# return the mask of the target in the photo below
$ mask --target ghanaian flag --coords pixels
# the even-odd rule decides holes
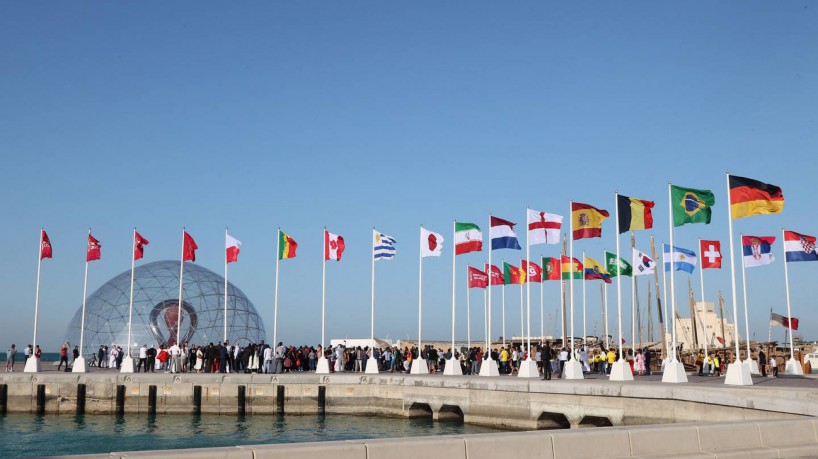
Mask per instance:
[[[571,202],[573,232],[572,236],[574,240],[589,238],[601,237],[601,226],[603,221],[610,216],[607,211],[596,208],[587,204]]]
[[[782,212],[784,205],[784,199],[782,191],[780,187],[762,182],[752,179],[729,175],[730,202],[733,220],[755,215],[770,214],[777,214]]]
[[[281,260],[281,259],[294,258],[296,255],[296,250],[298,246],[295,240],[285,233],[279,229],[278,234],[278,245],[279,249],[278,254],[278,259]]]
[[[652,209],[655,204],[653,201],[642,200],[621,195],[617,195],[618,203],[618,214],[619,226],[618,230],[620,234],[625,232],[638,230],[651,229],[653,225]]]

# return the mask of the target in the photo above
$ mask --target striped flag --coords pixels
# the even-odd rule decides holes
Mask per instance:
[[[388,260],[394,257],[396,253],[395,245],[397,241],[392,237],[374,230],[373,231],[373,256],[375,261],[380,260]]]
[[[515,223],[499,218],[492,216],[490,218],[490,229],[489,231],[491,243],[491,250],[506,249],[522,250],[518,242],[514,229]]]

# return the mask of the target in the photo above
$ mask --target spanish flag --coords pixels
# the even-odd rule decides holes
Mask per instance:
[[[278,244],[279,250],[278,257],[280,261],[282,259],[293,258],[296,256],[296,250],[298,246],[295,240],[285,233],[279,229],[278,233],[279,237]]]
[[[516,267],[507,263],[504,263],[504,282],[506,285],[511,284],[524,284],[526,281],[526,275],[525,270],[520,267]]]
[[[619,226],[618,230],[620,234],[625,232],[638,230],[651,229],[653,225],[652,209],[655,204],[653,201],[642,200],[621,195],[618,195],[618,214]]]
[[[777,186],[765,183],[752,179],[729,175],[730,202],[733,220],[756,215],[781,213],[784,206],[784,198],[781,188]]]
[[[562,279],[570,279],[573,272],[573,279],[583,279],[583,266],[581,262],[575,258],[572,259],[566,256],[561,256],[561,264]]]
[[[609,217],[609,213],[605,211],[586,204],[572,202],[572,211],[573,239],[576,240],[586,238],[590,238],[601,237],[601,229],[602,221]]]

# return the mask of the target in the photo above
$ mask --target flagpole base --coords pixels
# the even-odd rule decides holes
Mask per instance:
[[[426,360],[421,358],[419,358],[412,361],[411,369],[410,370],[410,374],[415,375],[424,375],[429,374],[429,372]]]
[[[367,374],[379,374],[378,365],[378,363],[376,359],[370,358],[367,362],[366,369],[364,373]],[[413,365],[414,367],[414,362]]]
[[[673,359],[666,364],[663,374],[662,381],[664,383],[686,383],[688,382],[686,373],[683,364],[677,360]]]
[[[72,372],[77,373],[86,373],[87,371],[86,363],[85,359],[81,356],[74,360],[72,367]]]
[[[443,374],[449,376],[463,376],[462,369],[460,363],[457,359],[453,357],[453,358],[447,360],[445,365]]]
[[[800,362],[794,359],[795,358],[791,358],[786,362],[786,366],[785,373],[787,375],[793,375],[802,376],[804,375],[803,368]]]
[[[316,374],[329,374],[330,372],[329,362],[327,358],[323,356],[318,359],[316,369]]]
[[[489,359],[484,359],[481,365],[479,376],[483,376],[487,377],[492,376],[499,376],[498,364],[494,359],[488,358]]]
[[[25,364],[24,371],[26,373],[37,373],[41,371],[40,360],[36,358],[33,355],[27,359]]]
[[[634,379],[633,375],[631,371],[630,366],[628,362],[624,360],[618,360],[612,364],[609,380],[612,381],[633,381]]]
[[[728,365],[725,381],[725,385],[749,386],[753,385],[749,367],[738,361]]]
[[[761,375],[760,371],[759,366],[757,361],[747,358],[742,364],[747,365],[750,370],[751,375]]]
[[[133,359],[131,356],[127,355],[123,359],[121,365],[120,373],[134,373],[135,369]]]
[[[563,372],[563,379],[570,380],[583,380],[584,376],[582,366],[580,362],[574,359],[565,362]]]
[[[536,362],[529,358],[522,361],[519,368],[518,373],[518,377],[523,378],[538,378],[540,377]]]
[[[661,371],[664,372],[664,371],[669,360],[670,359],[666,358],[661,361]]]

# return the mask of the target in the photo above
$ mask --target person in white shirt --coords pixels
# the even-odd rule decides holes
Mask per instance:
[[[273,366],[273,349],[269,346],[265,346],[263,354],[264,365],[263,368],[264,374],[273,372],[272,364]]]
[[[170,347],[169,352],[171,356],[171,362],[170,369],[171,373],[178,373],[180,369],[180,364],[181,350],[179,346],[175,343]]]
[[[283,363],[285,356],[286,351],[284,346],[282,342],[279,342],[274,352],[275,364],[275,373],[283,373],[284,370]]]
[[[144,344],[139,350],[139,361],[137,365],[136,372],[138,373],[141,367],[145,373],[148,371],[147,364],[147,344]]]

